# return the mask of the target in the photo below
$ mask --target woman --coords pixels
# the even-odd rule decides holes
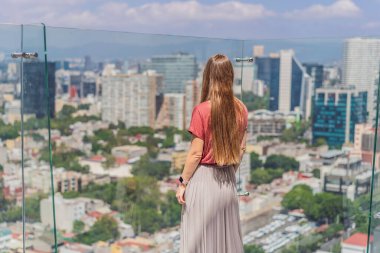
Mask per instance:
[[[234,97],[233,92],[234,70],[230,61],[225,55],[217,54],[209,59],[204,69],[201,99],[201,103],[193,109],[192,117],[188,131],[192,134],[193,138],[184,169],[179,180],[179,185],[176,194],[178,201],[182,206],[180,235],[181,233],[180,253],[243,253],[242,234],[240,224],[236,179],[235,175],[245,149],[247,121],[247,109],[241,101]]]

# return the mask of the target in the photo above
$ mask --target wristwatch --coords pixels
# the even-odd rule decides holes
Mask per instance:
[[[183,186],[187,186],[187,185],[189,181],[187,181],[184,179],[183,178],[181,175],[178,179],[179,183],[185,185]]]

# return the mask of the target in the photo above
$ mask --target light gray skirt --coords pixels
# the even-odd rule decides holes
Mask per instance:
[[[185,203],[182,207],[181,218],[180,233],[181,237],[180,242],[180,253],[244,253],[240,221],[238,199],[236,187],[236,177],[234,169],[232,166],[219,167],[211,165],[199,165],[189,182],[185,191]]]

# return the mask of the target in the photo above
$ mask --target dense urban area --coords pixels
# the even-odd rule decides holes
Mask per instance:
[[[180,238],[179,230],[182,207],[175,198],[176,180],[182,171],[192,136],[187,130],[193,109],[200,99],[204,61],[191,52],[179,52],[173,47],[171,52],[154,54],[145,59],[95,59],[90,55],[80,55],[76,58],[48,59],[46,73],[48,89],[45,85],[45,64],[42,59],[26,60],[22,63],[7,56],[7,52],[0,53],[0,252],[21,252],[23,232],[22,218],[25,211],[25,235],[27,252],[53,252],[56,238],[59,253],[100,253],[149,252],[172,253],[179,252]],[[248,56],[254,61],[237,62],[231,57],[235,70],[234,94],[245,103],[249,111],[247,148],[236,176],[239,193],[248,191],[250,195],[238,197],[245,253],[343,253],[364,252],[369,240],[372,252],[380,252],[380,243],[372,238],[380,235],[378,181],[380,151],[374,152],[378,73],[380,68],[380,39],[351,38],[342,42],[343,55],[337,61],[329,63],[305,62],[297,57],[297,51],[285,46],[274,52],[267,52],[265,45],[251,45]],[[372,210],[371,236],[368,240],[370,193],[372,181],[375,187]]]

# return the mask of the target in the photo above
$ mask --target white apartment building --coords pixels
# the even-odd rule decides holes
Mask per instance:
[[[351,236],[345,240],[341,242],[341,253],[367,253],[367,241],[368,237],[366,234],[362,233],[356,233]],[[373,242],[373,236],[371,236],[370,239],[370,244],[374,243]],[[370,251],[368,253],[372,251],[370,249]]]
[[[71,232],[73,228],[73,223],[75,220],[79,220],[86,214],[90,212],[107,206],[102,200],[86,198],[81,197],[73,199],[64,199],[60,193],[55,193],[55,207],[56,225],[57,229],[61,230],[65,230],[67,232]],[[49,198],[41,200],[40,205],[40,212],[41,222],[45,225],[53,227],[53,218],[52,199],[50,195]]]
[[[185,126],[187,129],[190,123],[193,109],[200,101],[201,90],[200,87],[200,81],[198,80],[194,80],[192,81],[188,81],[186,85],[185,94],[185,113],[186,119]]]
[[[154,126],[156,107],[156,94],[157,80],[160,76],[152,71],[148,71],[141,74],[134,74],[130,75],[124,74],[114,74],[111,72],[101,78],[102,88],[102,120],[116,124],[119,120],[125,123],[126,127],[137,126]]]
[[[367,106],[369,114],[368,121],[370,124],[375,118],[375,99],[376,81],[378,77],[380,69],[380,39],[366,38],[361,38],[351,38],[346,40],[344,44],[343,73],[343,83],[350,85],[355,85],[359,89],[363,89],[368,91],[368,101]]]

